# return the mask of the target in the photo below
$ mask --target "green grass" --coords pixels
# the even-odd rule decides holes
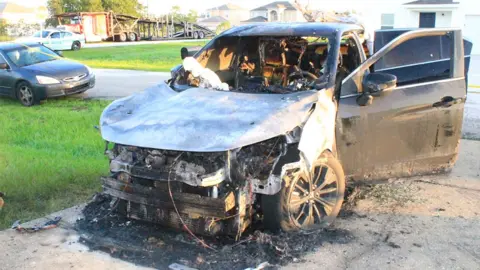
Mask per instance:
[[[0,191],[5,193],[5,204],[0,213],[0,229],[9,227],[15,219],[27,220],[40,217],[48,213],[72,206],[89,198],[96,191],[100,190],[99,177],[108,173],[108,160],[103,156],[104,143],[98,130],[93,127],[98,124],[100,113],[110,101],[90,101],[75,99],[48,100],[41,105],[28,108],[22,106],[16,101],[5,99],[0,99]]]
[[[125,69],[156,71],[168,71],[176,65],[181,63],[180,50],[183,47],[204,46],[205,42],[186,42],[139,45],[111,47],[99,48],[85,48],[78,51],[64,51],[64,57],[81,62],[94,68]]]

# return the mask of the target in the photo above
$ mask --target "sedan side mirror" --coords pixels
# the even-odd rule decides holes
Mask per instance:
[[[396,86],[397,82],[397,78],[395,75],[384,73],[368,73],[364,78],[363,83],[362,81],[363,87],[363,93],[358,97],[356,101],[359,106],[366,106],[372,104],[373,100],[373,97],[377,97],[389,91],[393,90]]]
[[[0,63],[0,70],[8,70],[9,69],[9,65],[6,63]]]
[[[365,76],[363,82],[363,88],[364,92],[368,92],[373,96],[379,96],[383,93],[387,91],[393,90],[396,86],[397,82],[397,77],[391,74],[383,73],[377,72],[379,73],[370,73]]]

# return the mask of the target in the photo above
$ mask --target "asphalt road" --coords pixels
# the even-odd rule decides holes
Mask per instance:
[[[130,70],[112,69],[94,69],[96,77],[96,86],[84,93],[84,97],[91,98],[116,99],[130,95],[135,92],[141,91],[151,86],[166,80],[170,78],[170,73],[166,72],[154,72]]]

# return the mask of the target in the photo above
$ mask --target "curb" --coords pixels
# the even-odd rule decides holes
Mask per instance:
[[[468,93],[471,93],[480,94],[480,85],[468,85]]]

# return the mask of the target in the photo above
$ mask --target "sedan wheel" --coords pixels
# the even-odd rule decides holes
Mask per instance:
[[[338,160],[329,153],[324,153],[318,160],[314,162],[310,171],[299,168],[294,169],[286,172],[283,178],[284,186],[278,194],[271,196],[264,196],[262,199],[262,207],[264,210],[264,224],[266,228],[275,231],[281,229],[286,231],[307,230],[316,229],[330,225],[334,220],[339,212],[343,202],[345,187],[345,179],[343,170]]]
[[[74,42],[73,43],[71,48],[73,51],[77,51],[80,50],[81,46],[80,42],[76,41]]]
[[[32,89],[28,84],[24,83],[20,83],[17,89],[17,96],[20,102],[25,106],[31,106],[35,104],[35,97]]]

